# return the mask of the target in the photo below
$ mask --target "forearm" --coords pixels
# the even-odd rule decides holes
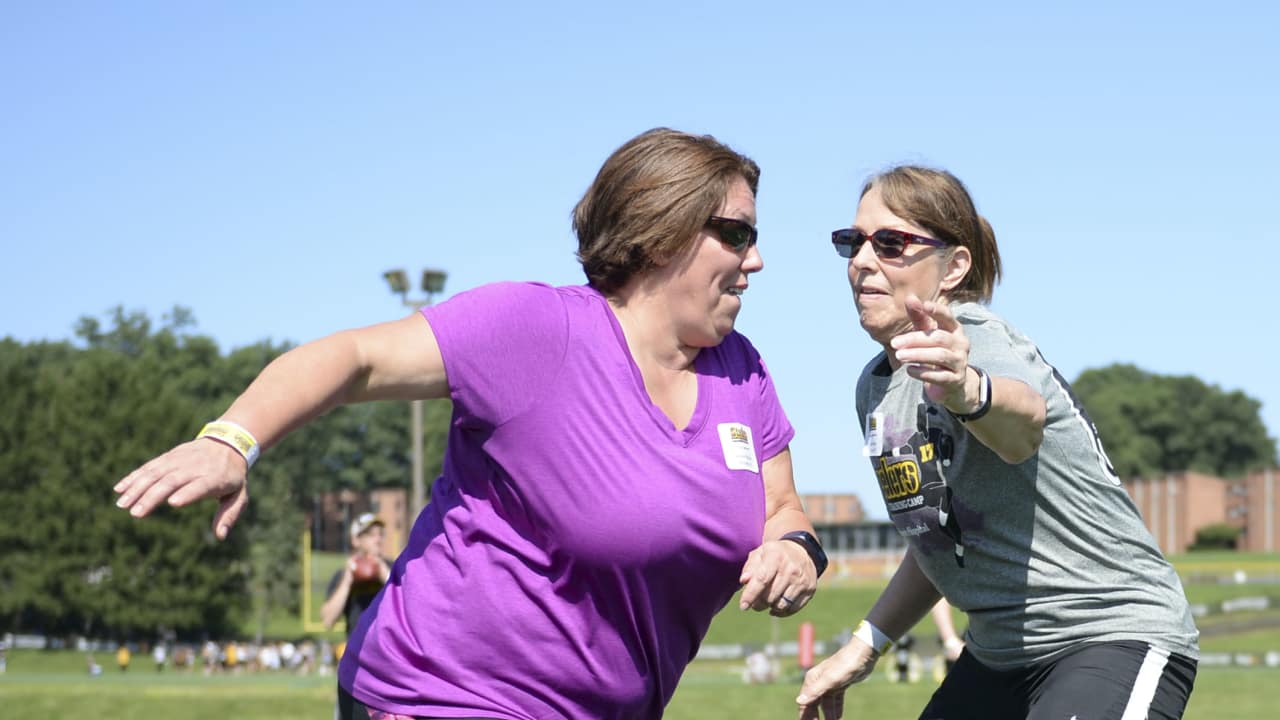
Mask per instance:
[[[1010,464],[1018,464],[1032,457],[1038,450],[1042,439],[1046,413],[1046,404],[1044,398],[1024,382],[1011,378],[992,375],[991,380],[989,411],[980,418],[967,421],[964,426],[977,439]],[[961,401],[947,404],[948,409],[957,414],[971,413],[979,407],[981,394],[980,381],[976,371],[972,367],[967,370],[968,377],[964,397]]]
[[[895,574],[866,617],[867,621],[895,640],[903,636],[925,616],[941,597],[939,592],[919,568],[912,553],[908,551]]]
[[[801,530],[813,533],[814,529],[811,523],[801,508],[798,505],[794,507],[784,507],[775,512],[772,517],[767,519],[764,528],[763,541],[780,539],[785,533]]]
[[[764,462],[762,469],[765,495],[766,517],[762,541],[777,540],[788,532],[800,530],[811,532],[815,530],[804,512],[803,505],[795,488],[789,446]]]

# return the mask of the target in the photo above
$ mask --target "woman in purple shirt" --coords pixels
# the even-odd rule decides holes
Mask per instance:
[[[368,400],[450,397],[454,410],[443,470],[386,585],[352,634],[339,671],[343,711],[347,717],[624,718],[658,718],[716,613],[742,588],[739,606],[789,616],[810,600],[826,562],[794,489],[788,444],[793,434],[759,354],[733,327],[752,274],[764,267],[756,242],[757,164],[711,138],[655,128],[614,151],[576,208],[573,223],[588,284],[566,287],[514,282],[483,286],[395,322],[335,334],[291,351],[272,362],[216,423],[118,482],[119,505],[141,518],[163,502],[181,506],[206,497],[220,498],[214,532],[223,539],[247,503],[246,472],[254,458],[290,430],[339,404]]]

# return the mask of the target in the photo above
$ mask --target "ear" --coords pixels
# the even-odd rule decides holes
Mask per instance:
[[[944,295],[953,290],[961,284],[971,268],[972,264],[972,256],[968,247],[958,246],[951,251],[941,282],[941,289]]]

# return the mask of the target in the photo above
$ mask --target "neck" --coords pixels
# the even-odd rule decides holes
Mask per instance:
[[[607,298],[610,307],[619,321],[632,356],[643,372],[647,373],[654,370],[673,373],[691,370],[699,349],[682,343],[675,328],[673,316],[663,295],[648,290],[643,283],[632,283]]]

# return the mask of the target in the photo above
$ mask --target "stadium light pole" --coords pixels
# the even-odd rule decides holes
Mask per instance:
[[[412,491],[410,524],[426,504],[426,487],[424,473],[423,440],[423,400],[414,398],[411,402]],[[408,277],[404,269],[394,269],[382,273],[393,293],[400,295],[403,305],[410,307],[417,311],[432,304],[433,296],[443,291],[447,275],[446,271],[435,269],[427,269],[423,271],[421,279],[421,289],[425,294],[425,298],[415,299],[408,296],[410,287]]]

